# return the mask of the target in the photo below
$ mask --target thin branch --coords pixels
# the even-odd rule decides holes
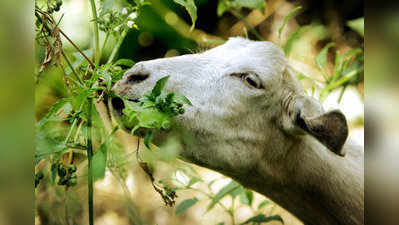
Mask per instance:
[[[35,11],[37,11],[35,12],[36,17],[40,18],[40,16],[36,13],[37,12],[39,12],[40,13],[47,18],[50,22],[54,24],[55,26],[60,32],[82,56],[88,61],[92,68],[95,68],[95,65],[83,51],[67,36],[58,25],[59,24],[55,23],[54,19],[46,13],[36,8]],[[43,24],[47,31],[47,32],[51,33],[51,30],[45,22],[46,21],[41,20]]]
[[[70,61],[63,50],[61,50],[62,55],[70,68],[76,79],[78,80],[79,84],[83,85],[84,84],[83,82],[73,67]]]
[[[78,52],[88,61],[92,68],[95,68],[95,64],[91,61],[87,55],[83,53],[83,52],[69,37],[59,28],[58,28],[60,32],[71,44],[75,49],[77,49]]]
[[[123,42],[123,41],[127,34],[127,29],[125,29],[122,33],[117,43],[113,49],[113,50],[107,62],[108,63],[114,62],[113,61],[120,47]]]
[[[248,23],[246,19],[241,15],[239,11],[235,10],[230,10],[231,13],[236,17],[241,20],[244,24],[249,30],[251,33],[255,35],[258,39],[259,40],[264,41],[264,39],[258,31],[256,31],[256,29]]]

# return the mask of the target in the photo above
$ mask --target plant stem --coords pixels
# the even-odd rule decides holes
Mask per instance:
[[[71,44],[89,63],[92,67],[93,68],[95,67],[94,63],[91,61],[87,55],[83,53],[83,52],[59,27],[57,23],[55,23],[54,19],[46,13],[36,8],[35,10],[35,14],[38,19],[40,18],[40,19],[46,30],[50,33],[52,33],[51,27],[50,29],[48,25],[37,13],[38,12],[40,13],[50,21],[54,26],[58,28],[59,31]]]
[[[83,82],[73,67],[70,61],[63,50],[61,50],[62,55],[70,68],[74,76],[78,81],[80,85],[81,85],[85,84]]]
[[[232,198],[231,213],[228,213],[231,215],[232,225],[235,225],[235,218],[234,213],[235,207],[234,206],[235,200],[234,202],[235,198],[234,197],[230,197]]]
[[[93,210],[93,177],[92,158],[93,154],[92,137],[92,120],[91,116],[92,112],[92,99],[89,99],[88,103],[88,107],[87,116],[88,116],[87,121],[88,130],[87,131],[87,147],[88,167],[88,197],[89,217],[89,225],[93,225],[94,223]]]
[[[69,37],[59,28],[58,28],[60,32],[71,44],[76,50],[77,48],[77,50],[89,63],[92,67],[93,68],[95,68],[95,66],[93,62],[91,61],[87,55],[83,53],[83,52]]]
[[[92,13],[94,24],[95,43],[95,54],[93,54],[94,59],[95,63],[95,65],[98,65],[100,58],[100,53],[99,40],[99,36],[98,21],[97,12],[95,2],[95,0],[90,0],[90,2]]]
[[[249,30],[252,33],[259,39],[257,40],[264,41],[264,39],[258,31],[256,31],[256,29],[247,22],[247,21],[241,14],[238,10],[230,10],[231,13],[236,17],[241,20],[244,24]]]
[[[127,29],[125,29],[122,33],[117,43],[113,49],[113,50],[107,62],[108,63],[114,62],[113,61],[123,41],[127,34]]]
[[[109,39],[110,35],[111,34],[107,33],[104,41],[100,52],[99,58],[100,60],[102,56],[105,49],[107,43]],[[96,63],[96,66],[98,66],[100,61],[99,59]]]

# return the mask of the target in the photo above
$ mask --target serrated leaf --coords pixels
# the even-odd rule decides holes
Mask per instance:
[[[176,93],[174,93],[174,101],[182,104],[187,104],[191,106],[192,106],[192,104],[190,100],[186,97],[180,94]]]
[[[363,37],[364,37],[364,17],[360,17],[362,18],[355,19],[347,22],[347,25],[352,29],[358,33]]]
[[[114,64],[114,66],[120,65],[128,67],[131,67],[135,65],[135,62],[129,59],[121,59],[117,60]]]
[[[107,158],[106,145],[104,142],[100,147],[98,151],[93,155],[92,160],[93,178],[95,180],[97,180],[103,178],[105,174]]]
[[[189,14],[192,21],[191,31],[192,30],[194,29],[197,18],[197,8],[195,4],[194,0],[172,0],[176,3],[179,4],[185,8]]]
[[[259,214],[255,216],[250,218],[246,221],[240,225],[244,225],[252,223],[256,223],[260,224],[261,223],[265,223],[273,221],[279,221],[284,224],[284,222],[282,218],[278,215],[269,216],[267,217],[263,214]]]
[[[290,11],[288,15],[284,18],[282,26],[279,28],[278,33],[278,38],[281,39],[281,35],[283,30],[291,17],[299,10],[303,7],[299,6]]]
[[[52,118],[53,118],[58,111],[68,103],[69,103],[70,99],[66,98],[62,98],[64,99],[61,99],[55,103],[53,105],[49,110],[47,114],[38,122],[36,123],[36,127],[41,127],[45,124]]]
[[[262,201],[258,206],[258,210],[259,210],[265,206],[271,203],[270,201],[266,200]]]
[[[171,76],[166,76],[162,78],[157,81],[154,87],[151,92],[151,96],[154,98],[155,98],[161,95],[161,93],[163,90],[167,82],[170,77]]]
[[[176,215],[180,214],[184,212],[189,208],[193,206],[194,204],[198,202],[198,199],[195,197],[191,199],[187,199],[183,201],[176,207],[175,214]]]
[[[214,197],[209,205],[208,204],[207,211],[208,211],[212,209],[222,198],[231,193],[237,189],[240,188],[241,184],[240,186],[237,182],[234,181],[231,181],[228,185],[224,186]]]

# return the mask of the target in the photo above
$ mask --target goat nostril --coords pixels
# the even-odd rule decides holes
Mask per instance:
[[[143,81],[149,77],[149,74],[143,73],[139,73],[135,74],[132,74],[127,76],[126,81],[128,83],[139,83]]]

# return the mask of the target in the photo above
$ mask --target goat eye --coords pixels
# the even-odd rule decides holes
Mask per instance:
[[[256,75],[252,74],[243,74],[242,77],[243,81],[248,85],[252,87],[260,89],[261,87],[262,89],[262,84],[260,80]]]

